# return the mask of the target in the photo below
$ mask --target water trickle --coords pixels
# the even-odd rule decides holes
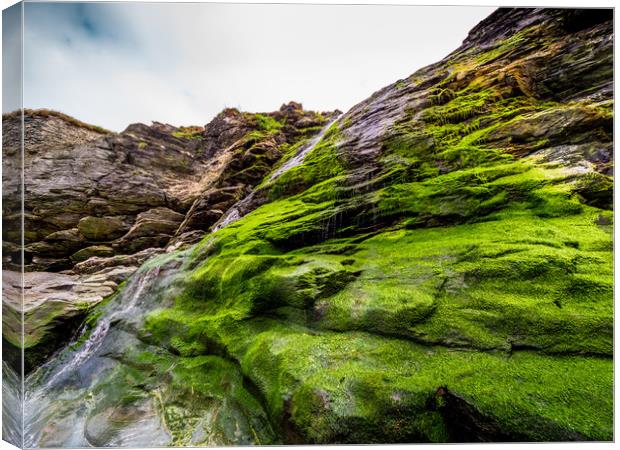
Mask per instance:
[[[116,357],[144,345],[138,338],[135,331],[149,312],[161,306],[164,299],[174,295],[179,266],[186,260],[183,253],[159,259],[159,265],[149,263],[134,275],[117,296],[101,307],[97,323],[85,340],[83,334],[53,358],[28,376],[25,381],[24,412],[24,446],[29,448],[38,447],[48,447],[131,446],[166,445],[170,438],[167,434],[136,435],[135,428],[160,430],[159,417],[154,413],[137,414],[140,410],[150,411],[148,403],[132,405],[135,418],[119,425],[113,417],[108,417],[110,410],[97,411],[97,393],[110,373],[121,364]]]
[[[2,364],[2,419],[3,423],[2,428],[2,438],[12,444],[18,447],[22,447],[22,394],[21,396],[22,386],[21,379],[18,373],[8,364],[3,359]]]
[[[267,181],[271,182],[275,180],[287,171],[302,164],[305,158],[319,143],[331,127],[338,119],[338,117],[329,122],[315,137],[301,147],[296,154],[270,175]],[[255,190],[247,196],[233,205],[212,228],[213,233],[239,220],[247,211],[247,207],[251,202],[255,195]]]
[[[242,210],[243,205],[248,204],[254,196],[254,191],[247,196],[243,199],[236,203],[230,208],[227,211],[222,217],[214,226],[212,230],[214,232],[238,220],[242,217],[241,208]]]
[[[97,325],[92,331],[86,341],[73,356],[71,360],[64,364],[61,369],[52,376],[46,384],[44,388],[51,388],[56,382],[61,381],[63,377],[72,373],[98,351],[108,333],[111,324],[118,320],[126,317],[133,311],[140,300],[144,288],[153,277],[153,273],[157,271],[151,271],[138,278],[137,286],[127,302],[121,305],[121,308],[103,317],[98,321]]]
[[[275,180],[285,172],[293,168],[302,164],[307,154],[311,152],[322,139],[331,127],[339,118],[335,118],[328,123],[317,135],[307,143],[301,147],[295,155],[287,161],[279,168],[270,175],[269,181]]]

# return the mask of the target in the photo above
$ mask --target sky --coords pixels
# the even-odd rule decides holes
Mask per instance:
[[[180,125],[205,125],[226,106],[254,112],[274,111],[290,100],[301,102],[307,109],[324,111],[338,109],[345,111],[384,86],[409,75],[419,68],[437,61],[459,46],[471,28],[492,12],[494,8],[478,7],[372,6],[172,3],[26,3],[24,17],[24,106],[28,108],[51,108],[115,131],[121,131],[132,123],[157,121]]]
[[[2,109],[3,113],[13,111],[20,108],[21,102],[21,68],[22,34],[21,5],[16,4],[2,11],[2,58],[3,62],[2,67]]]

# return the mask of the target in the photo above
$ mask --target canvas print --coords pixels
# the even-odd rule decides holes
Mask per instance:
[[[3,439],[22,448],[229,446],[245,445],[599,441],[613,441],[613,9],[172,3],[67,3],[21,2],[3,11],[2,222]]]

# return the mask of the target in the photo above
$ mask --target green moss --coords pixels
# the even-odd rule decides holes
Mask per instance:
[[[282,128],[283,124],[271,116],[266,115],[262,114],[254,114],[253,116],[257,123],[259,130],[268,132],[273,133],[278,131]]]
[[[240,362],[243,373],[259,386],[273,421],[289,414],[295,429],[311,442],[446,441],[448,423],[426,406],[437,388],[444,385],[479,409],[481,414],[500,424],[502,433],[536,440],[573,438],[606,439],[610,437],[609,419],[574,403],[590,395],[590,389],[610,392],[611,360],[579,356],[585,354],[611,355],[613,319],[609,305],[613,279],[609,251],[601,251],[601,244],[610,240],[610,231],[598,226],[598,210],[586,207],[552,218],[540,212],[540,206],[529,202],[527,192],[544,185],[549,173],[520,164],[453,175],[450,182],[439,182],[444,197],[477,179],[502,188],[490,200],[503,204],[510,186],[525,193],[522,201],[491,215],[483,222],[456,226],[387,232],[361,242],[345,239],[284,253],[267,242],[278,242],[282,235],[317,220],[300,200],[284,199],[259,209],[228,229],[221,230],[195,250],[195,255],[212,255],[193,271],[184,295],[172,309],[159,310],[148,317],[147,330],[160,342],[166,342],[181,354],[209,353],[220,347]],[[565,375],[566,370],[576,370],[568,397],[559,389],[530,389]],[[397,375],[404,360],[416,363],[407,376]],[[596,388],[577,379],[597,373]],[[549,407],[529,405],[535,391],[535,405],[554,405]],[[596,406],[611,411],[604,402]],[[536,353],[519,350],[536,349]]]
[[[501,59],[506,59],[513,57],[523,49],[523,45],[539,33],[539,26],[532,26],[515,33],[503,39],[498,39],[492,43],[492,46],[481,51],[479,47],[472,47],[466,52],[460,55],[457,61],[452,64],[452,74],[441,85],[449,84],[460,74],[475,70],[485,65],[494,63]],[[542,39],[538,44],[542,45]]]
[[[293,167],[282,174],[277,178],[271,187],[269,195],[271,200],[275,200],[282,197],[301,192],[325,181],[343,174],[345,169],[345,165],[338,155],[337,150],[337,143],[339,139],[340,131],[337,124],[334,124],[321,140],[306,156],[302,165]]]
[[[396,89],[403,89],[407,87],[408,85],[408,84],[407,80],[398,80],[395,84]]]
[[[439,88],[432,91],[429,97],[432,105],[442,105],[452,100],[455,96],[455,92],[448,88]]]
[[[591,172],[579,178],[573,191],[580,194],[586,203],[604,209],[613,209],[613,179],[609,176],[595,172]]]
[[[522,98],[505,98],[491,91],[473,90],[439,96],[423,121],[411,118],[395,126],[387,138],[379,169],[364,182],[351,185],[347,166],[338,154],[339,129],[333,128],[301,164],[285,173],[272,184],[264,183],[272,201],[209,237],[193,250],[192,260],[198,261],[187,278],[184,290],[173,308],[156,310],[147,318],[146,329],[151,338],[187,358],[222,351],[239,362],[242,373],[258,387],[272,423],[280,423],[304,442],[395,442],[460,440],[449,412],[453,400],[436,400],[439,387],[467,404],[467,410],[485,423],[495,439],[538,440],[607,439],[611,437],[611,393],[613,342],[611,220],[583,193],[608,191],[609,179],[596,176],[580,176],[557,165],[546,165],[512,155],[513,143],[493,141],[500,127],[558,105]],[[526,145],[532,150],[548,144],[544,136]]]
[[[494,100],[494,93],[490,90],[485,90],[472,93],[471,95],[460,95],[456,94],[453,99],[445,104],[425,109],[423,115],[424,120],[442,125],[448,123],[458,123],[484,113],[487,111],[488,104]],[[444,92],[448,90],[443,90],[436,94],[440,98],[436,101],[441,101],[442,96],[447,96]]]
[[[401,340],[391,340],[360,333],[318,334],[271,322],[266,332],[263,325],[245,327],[254,336],[251,347],[244,352],[242,367],[265,391],[275,413],[281,412],[289,397],[291,420],[310,442],[392,442],[446,440],[445,421],[438,416],[433,416],[427,405],[439,387],[443,386],[475,405],[482,414],[500,421],[503,432],[536,440],[561,439],[578,433],[587,438],[609,438],[611,432],[609,416],[602,417],[595,412],[601,407],[610,412],[610,398],[594,405],[585,400],[598,388],[610,392],[612,377],[610,360],[579,357],[546,357],[528,352],[515,353],[510,359],[497,354],[423,347]],[[578,380],[596,373],[606,374],[598,377],[594,385],[584,385]],[[566,385],[556,383],[558,375],[565,379],[567,373],[572,373]]]

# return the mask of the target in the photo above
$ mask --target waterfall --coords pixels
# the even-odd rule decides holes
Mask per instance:
[[[107,335],[112,323],[125,317],[133,311],[140,300],[144,288],[153,276],[154,271],[150,272],[146,272],[145,276],[138,277],[136,288],[130,295],[129,301],[122,305],[120,309],[112,311],[114,312],[101,318],[86,340],[80,347],[78,351],[73,354],[71,360],[64,364],[61,369],[53,375],[45,385],[46,388],[51,388],[66,375],[70,374],[83,364],[87,360],[97,352]]]
[[[317,135],[299,148],[296,154],[288,160],[268,177],[268,182],[272,182],[278,178],[284,173],[293,168],[302,164],[305,158],[319,143],[331,127],[339,118],[338,116],[325,125]],[[212,232],[217,231],[242,218],[247,212],[246,206],[250,204],[254,197],[256,191],[253,191],[247,196],[230,207],[222,217],[212,228]]]

